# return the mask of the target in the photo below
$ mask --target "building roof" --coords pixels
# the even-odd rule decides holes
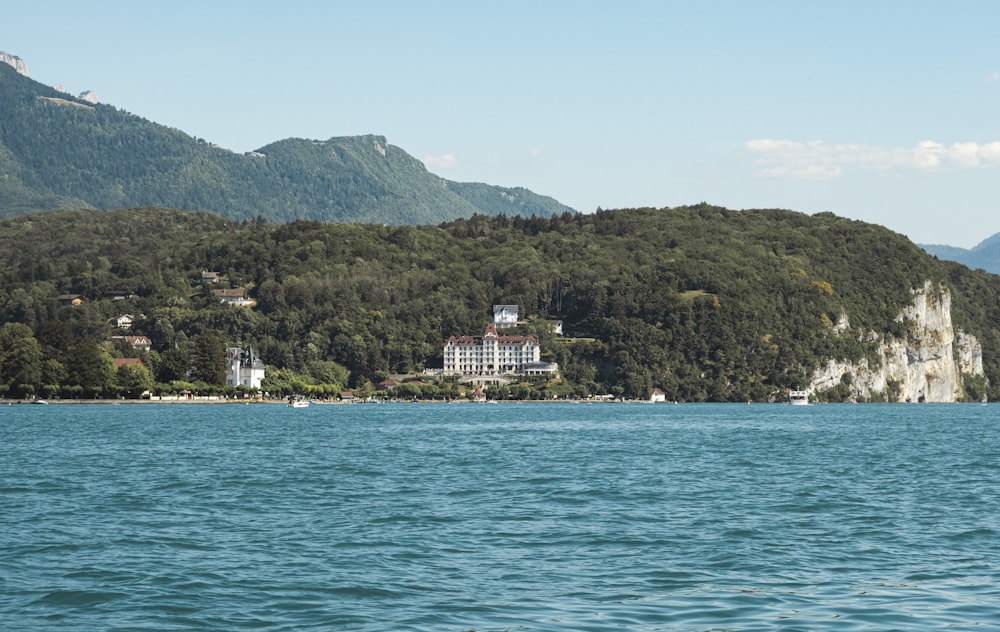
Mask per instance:
[[[212,291],[215,296],[222,298],[242,298],[245,292],[244,288],[236,288],[216,289]]]
[[[502,346],[524,346],[529,344],[537,345],[538,341],[534,336],[514,335],[498,335],[496,327],[493,323],[489,323],[483,336],[452,336],[448,338],[446,342],[452,343],[456,346],[478,346],[482,345],[484,339],[496,340]]]

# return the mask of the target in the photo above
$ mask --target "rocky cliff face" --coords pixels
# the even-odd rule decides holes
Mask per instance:
[[[20,74],[27,77],[29,75],[27,67],[24,61],[19,57],[0,51],[0,62],[5,63],[11,66]]]
[[[832,360],[815,372],[808,391],[817,392],[840,385],[845,375],[850,376],[850,386],[853,397],[860,400],[877,399],[888,396],[890,401],[909,402],[955,402],[964,398],[963,376],[984,376],[981,344],[972,336],[953,327],[951,317],[951,294],[946,288],[936,287],[929,281],[913,292],[913,303],[902,311],[897,320],[907,324],[907,335],[905,340],[883,338],[875,334],[867,334],[881,343],[880,362],[874,364],[865,359],[856,364]]]

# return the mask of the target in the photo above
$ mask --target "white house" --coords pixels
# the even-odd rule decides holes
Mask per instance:
[[[228,305],[241,307],[246,306],[252,306],[254,303],[253,299],[246,297],[244,288],[217,289],[212,291],[213,295],[223,303]]]
[[[151,339],[146,336],[124,336],[126,342],[136,350],[145,351],[149,351],[153,345]]]
[[[497,329],[507,328],[516,326],[518,321],[518,305],[493,305],[493,322]]]
[[[132,315],[128,314],[123,314],[111,319],[111,322],[114,327],[121,329],[129,329],[132,325],[134,320]]]
[[[451,336],[444,343],[444,374],[473,376],[525,375],[527,367],[540,363],[540,347],[537,339],[532,336],[502,336],[497,333],[497,327],[492,322],[487,326],[483,336]]]
[[[524,376],[533,377],[551,378],[558,376],[558,363],[539,361],[541,362],[534,362],[524,365],[522,372]]]
[[[665,392],[658,388],[653,388],[650,398],[650,402],[658,403],[666,401],[666,396]]]
[[[253,352],[250,346],[245,349],[235,347],[226,349],[227,367],[227,386],[241,386],[259,389],[265,376],[265,365]]]
[[[124,343],[139,351],[149,351],[152,347],[152,342],[150,338],[146,336],[124,336],[116,335],[111,337],[111,341],[124,341]]]

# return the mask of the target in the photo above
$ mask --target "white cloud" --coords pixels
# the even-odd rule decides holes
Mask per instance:
[[[445,169],[450,169],[455,168],[459,165],[459,161],[453,154],[445,154],[437,156],[424,156],[423,161],[428,170]]]
[[[530,154],[532,158],[536,158],[542,155],[542,150],[537,148],[534,149],[533,148]]]
[[[949,146],[933,141],[921,141],[911,148],[874,146],[857,144],[831,144],[820,141],[805,142],[771,139],[756,139],[745,142],[745,147],[753,156],[761,176],[771,178],[817,180],[828,180],[840,177],[848,170],[915,170],[919,171],[972,168],[991,165],[1000,165],[1000,141],[981,145],[973,142],[955,143]]]
[[[1000,71],[994,71],[987,76],[987,81],[992,82],[996,82],[1000,81]]]

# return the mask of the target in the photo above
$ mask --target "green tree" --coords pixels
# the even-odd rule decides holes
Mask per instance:
[[[39,344],[28,326],[18,323],[4,323],[0,328],[0,384],[6,385],[8,395],[15,397],[27,397],[35,394],[40,386],[42,374],[42,356]]]
[[[159,354],[159,359],[155,366],[155,375],[157,382],[166,383],[174,381],[183,381],[187,379],[188,373],[191,368],[191,360],[189,354],[183,349],[178,348],[176,349],[168,349]]]
[[[46,397],[51,397],[58,393],[62,385],[66,382],[67,372],[62,363],[52,358],[49,358],[42,361],[42,374],[41,379],[43,391]]]
[[[225,353],[225,347],[221,337],[215,330],[207,329],[193,339],[190,349],[192,381],[200,381],[213,386],[224,386],[226,382],[227,363]]]
[[[84,394],[94,397],[110,392],[115,385],[114,381],[115,373],[113,361],[109,354],[94,341],[87,339],[82,339],[75,344],[67,351],[65,366],[67,375],[65,384],[73,388],[71,392]]]
[[[118,368],[116,376],[116,383],[119,390],[125,397],[132,399],[136,399],[152,387],[152,377],[148,369],[143,364],[124,364]]]

